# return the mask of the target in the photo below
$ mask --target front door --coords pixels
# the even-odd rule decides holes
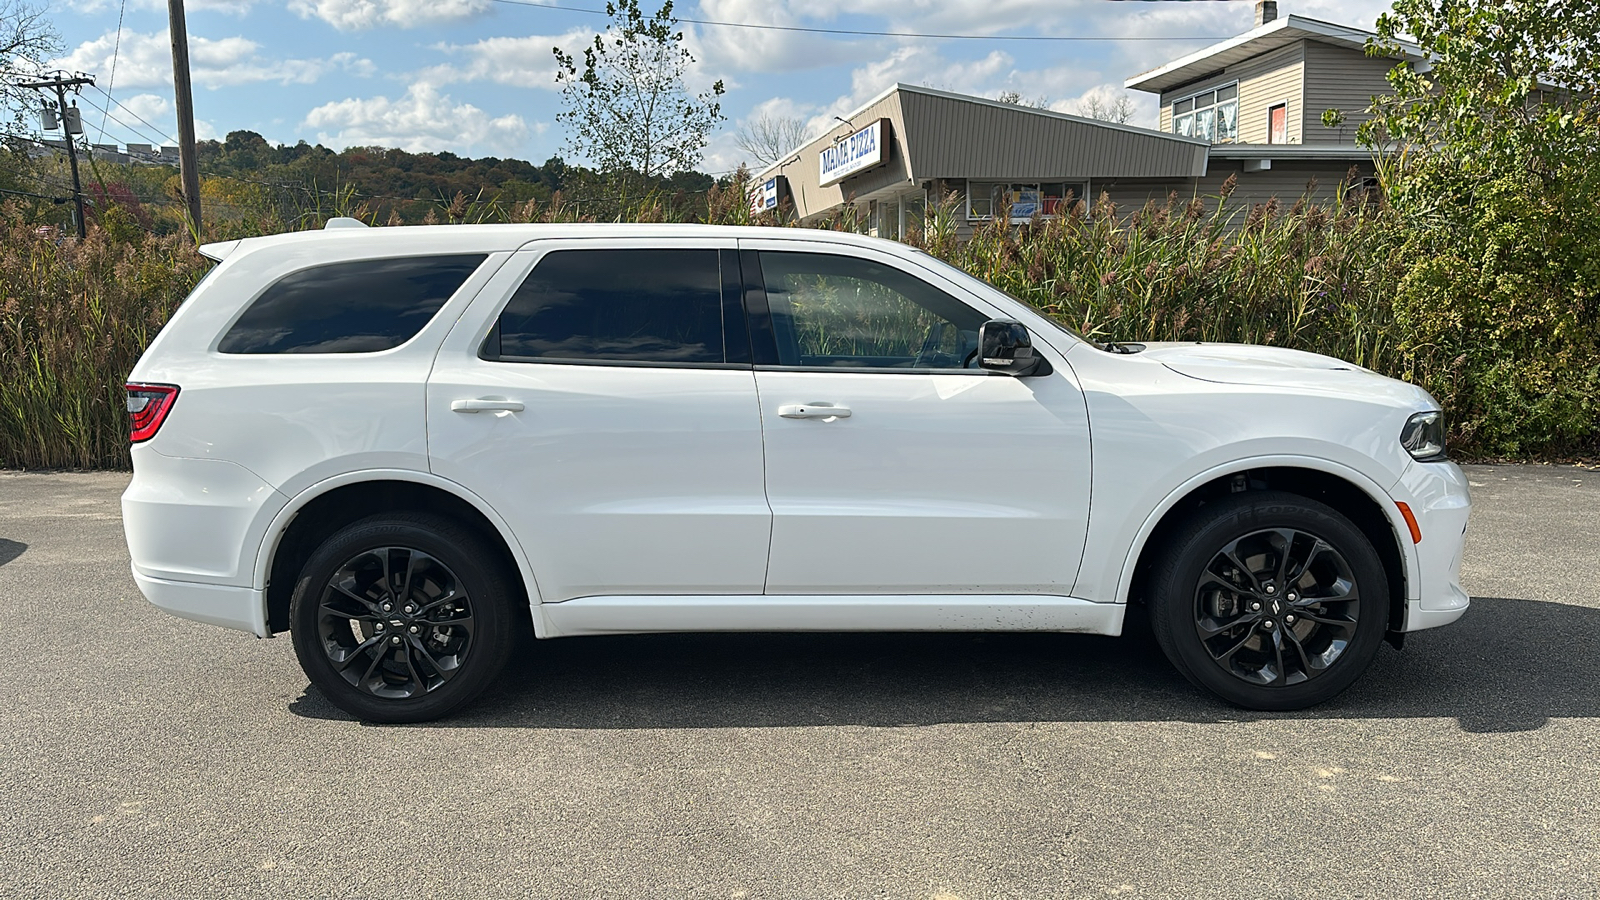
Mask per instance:
[[[731,240],[545,241],[514,256],[484,291],[441,348],[427,390],[429,453],[433,471],[478,493],[509,522],[531,563],[543,602],[558,602],[585,596],[761,593],[767,560],[770,516],[764,493],[760,420]]]
[[[764,435],[767,496],[774,514],[767,594],[1069,594],[1077,574],[1088,520],[1089,448],[1086,403],[1066,364],[1046,349],[1053,373],[1021,379],[976,368],[977,328],[995,314],[981,300],[895,257],[870,250],[794,252],[794,243],[741,241]]]

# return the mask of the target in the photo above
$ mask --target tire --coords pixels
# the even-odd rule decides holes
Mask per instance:
[[[512,575],[476,533],[449,519],[425,513],[389,513],[360,520],[336,532],[317,549],[303,567],[290,602],[292,642],[305,675],[331,703],[365,721],[380,723],[420,723],[444,716],[473,701],[499,675],[510,655],[519,622],[512,601],[520,596]]]
[[[1187,680],[1237,706],[1258,710],[1293,710],[1319,704],[1348,688],[1368,667],[1382,643],[1390,606],[1388,583],[1379,555],[1359,529],[1339,512],[1315,500],[1283,492],[1242,492],[1204,505],[1175,530],[1151,572],[1151,628],[1165,655]]]

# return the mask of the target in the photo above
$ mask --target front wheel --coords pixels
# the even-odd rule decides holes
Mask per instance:
[[[1158,642],[1175,667],[1190,681],[1236,705],[1257,710],[1295,710],[1320,703],[1348,688],[1370,664],[1382,642],[1389,606],[1389,593],[1383,565],[1372,545],[1356,526],[1331,507],[1287,492],[1242,492],[1205,505],[1177,529],[1152,572],[1151,626]]]
[[[509,573],[475,533],[437,515],[397,513],[369,518],[347,526],[327,539],[304,566],[291,600],[291,628],[294,648],[306,675],[331,703],[364,720],[388,723],[421,722],[444,716],[476,698],[500,672],[510,655],[515,621],[510,600],[515,594]]]

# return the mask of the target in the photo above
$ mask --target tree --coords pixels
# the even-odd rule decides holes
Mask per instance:
[[[673,3],[669,0],[652,16],[644,16],[637,0],[619,0],[605,5],[612,23],[584,50],[582,64],[559,48],[552,48],[558,64],[556,80],[561,86],[565,109],[556,117],[567,129],[568,148],[589,159],[603,172],[610,174],[636,173],[650,180],[695,166],[711,132],[723,118],[718,98],[726,92],[720,78],[706,91],[693,95],[684,84],[684,74],[694,59],[672,13]]]
[[[1119,95],[1113,102],[1104,101],[1099,94],[1091,94],[1077,103],[1077,114],[1083,117],[1120,124],[1126,124],[1133,118],[1134,110],[1130,98],[1125,94]]]
[[[1028,101],[1020,92],[1007,89],[995,97],[998,102],[1040,109],[1047,109],[1050,101],[1045,97],[1039,97]]]
[[[1404,59],[1388,74],[1393,94],[1377,98],[1357,136],[1369,146],[1411,151],[1410,158],[1447,161],[1480,174],[1533,170],[1545,174],[1588,164],[1600,149],[1600,7],[1596,0],[1396,0],[1391,11],[1378,18],[1376,39],[1368,50],[1372,55],[1400,56],[1401,35],[1410,35],[1428,60],[1425,67]]]
[[[776,163],[803,144],[808,135],[804,120],[797,117],[773,116],[762,114],[741,126],[735,137],[737,146],[753,160],[758,170]]]
[[[1472,441],[1491,454],[1514,456],[1536,447],[1548,452],[1594,452],[1578,443],[1600,430],[1600,173],[1600,0],[1395,0],[1391,11],[1379,18],[1371,55],[1402,58],[1388,75],[1392,93],[1375,99],[1357,137],[1374,151],[1384,192],[1403,239],[1395,258],[1406,268],[1392,307],[1411,338],[1400,349],[1417,380],[1437,386],[1448,411],[1464,420],[1484,423]],[[1427,64],[1403,57],[1403,35],[1408,35]],[[1441,372],[1422,369],[1430,358]]]
[[[38,128],[23,123],[28,112],[39,109],[40,97],[36,91],[16,86],[22,77],[42,69],[43,61],[63,49],[59,36],[45,14],[45,10],[24,0],[0,0],[0,74],[0,94],[19,131],[35,132]]]

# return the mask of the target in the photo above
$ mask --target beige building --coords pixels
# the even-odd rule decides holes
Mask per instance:
[[[959,223],[964,230],[1000,216],[1016,221],[1059,214],[1074,200],[1107,195],[1124,209],[1176,192],[1182,197],[1214,196],[1229,177],[1237,178],[1236,202],[1264,202],[1273,195],[1292,203],[1314,182],[1314,195],[1327,200],[1354,175],[1359,187],[1373,172],[1370,152],[1357,145],[1354,136],[1372,96],[1388,91],[1386,76],[1395,60],[1369,58],[1364,51],[1370,32],[1295,16],[1277,18],[1275,2],[1259,0],[1255,29],[1126,80],[1126,88],[1160,94],[1160,131],[1156,131],[899,83],[836,123],[836,127],[756,175],[755,208],[775,208],[787,200],[803,222],[840,214],[851,205],[866,231],[891,238],[900,235],[932,199],[956,193]],[[1325,110],[1341,110],[1344,122],[1332,127],[1322,124]],[[1413,47],[1401,52],[1420,59]]]

